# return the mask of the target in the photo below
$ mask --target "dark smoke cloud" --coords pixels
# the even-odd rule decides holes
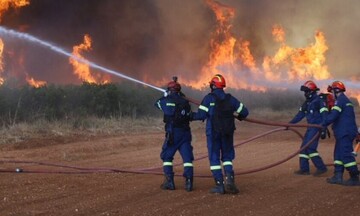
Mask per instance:
[[[157,80],[177,74],[188,78],[200,79],[199,74],[202,65],[206,63],[209,51],[209,39],[215,26],[215,17],[213,13],[204,1],[184,0],[78,0],[74,1],[66,0],[32,0],[30,5],[16,10],[9,10],[3,17],[2,25],[18,30],[24,31],[60,46],[71,51],[73,46],[82,42],[84,34],[89,34],[93,40],[93,49],[86,57],[97,63],[139,79]],[[275,1],[259,0],[218,0],[224,4],[236,8],[236,16],[233,23],[233,32],[236,37],[251,41],[251,48],[259,65],[265,55],[273,55],[279,44],[273,41],[270,30],[274,24],[279,24],[285,27],[287,42],[290,46],[299,47],[304,47],[314,42],[314,35],[317,30],[324,32],[329,48],[327,55],[327,63],[329,70],[335,77],[346,78],[359,75],[358,62],[360,51],[358,41],[360,34],[360,28],[357,22],[360,16],[357,10],[360,6],[360,1],[356,0],[339,1],[335,0],[279,0]],[[18,55],[25,55],[26,71],[37,79],[55,83],[80,82],[72,73],[72,68],[68,63],[68,59],[35,46],[16,41],[6,45],[5,49],[14,49],[19,51]]]

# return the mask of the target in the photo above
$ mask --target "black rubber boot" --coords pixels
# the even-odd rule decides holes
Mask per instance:
[[[189,177],[191,178],[186,178],[185,181],[185,190],[189,192],[193,190],[193,177]]]
[[[232,174],[226,174],[225,181],[225,189],[226,193],[235,194],[239,193],[239,191],[235,184],[234,175]]]
[[[334,184],[342,184],[343,182],[343,173],[339,172],[335,172],[333,177],[329,178],[326,179],[327,183]]]
[[[163,184],[160,185],[161,189],[166,190],[175,190],[174,177],[172,176],[165,175],[165,178]]]
[[[350,172],[350,178],[342,183],[344,184],[342,185],[349,186],[360,186],[359,176],[359,172],[358,171],[356,172]]]
[[[213,187],[210,191],[210,193],[221,194],[225,194],[225,190],[224,183],[222,179],[218,180],[215,179],[215,185],[216,183],[215,187]]]

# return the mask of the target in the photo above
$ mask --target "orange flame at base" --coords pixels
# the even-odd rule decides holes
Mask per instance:
[[[4,12],[8,10],[11,6],[12,7],[16,8],[25,6],[30,4],[30,0],[0,0],[0,21],[1,23],[1,18]]]
[[[94,75],[90,72],[90,68],[89,65],[79,61],[74,58],[69,58],[69,62],[73,65],[74,72],[78,77],[80,79],[83,81],[91,83],[108,83],[110,80],[109,76],[105,75],[101,76],[100,74],[96,74]],[[78,58],[85,61],[86,59],[80,54],[84,51],[88,51],[91,50],[92,41],[89,35],[85,34],[87,35],[84,35],[84,42],[81,44],[73,47],[73,52],[72,54]]]
[[[26,77],[26,82],[27,80],[28,84],[36,88],[39,88],[46,85],[46,81],[38,81],[31,77]]]

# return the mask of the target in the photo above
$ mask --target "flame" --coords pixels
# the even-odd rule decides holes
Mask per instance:
[[[25,6],[30,4],[30,0],[0,0],[0,21],[1,23],[2,16],[4,12],[5,12],[11,7],[17,8]]]
[[[110,81],[110,77],[106,75],[101,76],[100,74],[96,74],[94,75],[90,72],[90,68],[89,65],[82,62],[78,61],[74,58],[69,58],[69,62],[73,65],[74,72],[78,77],[80,80],[91,83],[107,83]],[[90,36],[86,34],[84,36],[84,41],[82,44],[74,46],[72,54],[78,58],[79,59],[86,61],[86,59],[82,56],[82,52],[85,51],[89,51],[91,50],[92,40]]]
[[[46,85],[46,81],[38,81],[33,78],[34,77],[29,77],[27,73],[27,75],[26,80],[28,84],[36,88],[39,88]]]
[[[30,4],[30,0],[0,0],[0,22],[1,24],[3,14],[11,7],[16,8],[22,7]],[[4,48],[4,44],[1,38],[0,39],[0,85],[2,85],[3,84],[5,80],[2,76],[3,70],[4,72],[3,54]]]
[[[232,27],[233,29],[232,21],[235,16],[235,9],[226,5],[210,0],[206,0],[207,5],[213,10],[216,18],[216,27],[211,36],[209,45],[210,47],[210,52],[207,63],[201,68],[201,80],[196,81],[192,80],[188,80],[189,85],[195,88],[202,88],[206,86],[207,82],[204,83],[203,80],[210,81],[213,76],[218,73],[225,74],[227,78],[227,85],[236,88],[248,88],[254,90],[263,90],[263,87],[248,84],[245,79],[237,79],[237,73],[230,73],[232,72],[241,70],[244,66],[246,67],[255,73],[258,71],[253,57],[249,48],[250,42],[245,40],[237,40],[232,34]],[[243,64],[237,64],[240,58]]]
[[[315,35],[315,42],[304,47],[296,48],[287,44],[286,39],[286,31],[279,25],[274,25],[272,29],[272,34],[275,42],[280,44],[278,50],[271,56],[265,56],[262,60],[262,64],[258,65],[251,51],[250,41],[241,38],[237,39],[232,33],[233,27],[232,23],[235,16],[235,9],[231,7],[212,0],[205,0],[206,3],[213,12],[216,18],[216,25],[209,41],[210,54],[206,63],[201,69],[199,80],[189,80],[187,81],[192,87],[200,89],[205,86],[204,80],[209,82],[214,74],[221,73],[226,77],[227,85],[233,88],[260,91],[266,91],[267,87],[260,83],[266,82],[277,83],[283,82],[290,83],[297,81],[310,79],[319,80],[328,79],[332,77],[328,70],[325,55],[328,49],[326,42],[325,36],[321,31],[317,31]]]
[[[286,44],[285,36],[285,32],[280,25],[275,25],[273,28],[272,33],[276,42],[280,42],[280,46],[276,54],[272,57],[267,57],[264,59],[263,66],[265,73],[266,79],[273,81],[280,81],[282,76],[284,76],[279,69],[284,66],[288,67],[287,68],[287,74],[286,79],[290,81],[311,79],[318,80],[322,80],[331,78],[331,74],[328,72],[328,68],[325,64],[326,61],[325,54],[328,49],[325,38],[324,34],[320,31],[316,32],[315,37],[315,43],[311,44],[307,47],[303,48],[292,48]]]

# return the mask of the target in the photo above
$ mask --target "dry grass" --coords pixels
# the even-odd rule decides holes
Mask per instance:
[[[75,137],[73,136],[92,137],[102,135],[114,135],[118,134],[131,133],[133,134],[156,130],[163,131],[163,126],[162,119],[156,118],[143,118],[135,120],[131,118],[109,119],[91,117],[84,119],[75,119],[49,122],[43,119],[40,119],[31,123],[22,122],[9,127],[4,127],[0,128],[0,144],[8,144],[17,143],[32,139],[58,137]]]
[[[164,126],[161,118],[157,117],[151,117],[136,119],[134,119],[127,117],[116,119],[108,119],[92,117],[81,119],[71,119],[59,121],[54,121],[50,122],[43,119],[40,119],[35,122],[29,123],[19,123],[9,127],[0,127],[0,144],[11,144],[18,143],[33,139],[40,139],[57,138],[64,139],[70,137],[76,137],[89,138],[97,136],[109,136],[123,134],[136,134],[153,131],[162,132]],[[292,110],[279,112],[268,109],[255,109],[250,111],[250,118],[255,119],[268,120],[276,122],[289,122],[297,112],[297,110]],[[205,127],[205,124],[201,122],[193,122],[190,127],[194,130]],[[356,115],[358,123],[360,120],[360,111],[356,106]]]

